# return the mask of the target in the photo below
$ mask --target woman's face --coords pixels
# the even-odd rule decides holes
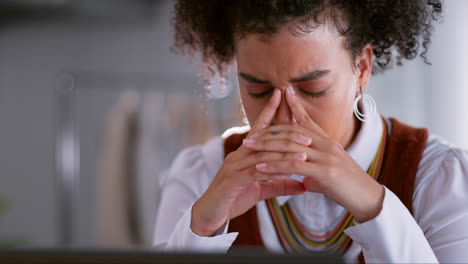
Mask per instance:
[[[241,98],[245,112],[250,124],[255,123],[256,119],[268,102],[275,87],[283,92],[282,100],[275,117],[274,124],[291,124],[295,122],[285,99],[286,88],[291,85],[296,91],[299,101],[312,119],[331,137],[346,147],[352,139],[357,128],[353,114],[353,103],[360,86],[365,89],[370,74],[372,62],[372,49],[367,46],[356,61],[352,60],[349,51],[345,49],[342,37],[338,37],[328,26],[323,25],[318,27],[311,33],[299,36],[292,35],[285,25],[277,34],[267,38],[254,34],[249,34],[236,41],[235,52],[238,70],[238,78]],[[358,66],[353,69],[353,64]]]

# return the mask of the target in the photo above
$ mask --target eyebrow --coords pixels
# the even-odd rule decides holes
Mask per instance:
[[[299,77],[291,79],[290,82],[302,82],[314,80],[318,79],[327,74],[331,71],[329,70],[317,70],[305,74]]]
[[[291,79],[290,82],[302,82],[314,80],[318,79],[322,77],[330,72],[330,70],[317,70],[310,72],[303,75],[302,76]],[[269,81],[260,79],[249,74],[242,72],[241,71],[238,75],[247,81],[252,83],[263,84],[267,84],[272,83]]]
[[[239,75],[244,79],[249,82],[253,83],[264,84],[268,84],[271,82],[264,80],[262,80],[258,78],[246,73],[240,72]]]

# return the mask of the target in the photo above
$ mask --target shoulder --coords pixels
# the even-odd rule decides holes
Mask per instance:
[[[205,143],[192,146],[186,148],[181,151],[176,157],[173,162],[172,169],[180,170],[181,169],[193,169],[194,167],[205,166],[210,167],[215,164],[223,161],[223,137],[218,136],[211,139]]]
[[[250,129],[247,127],[234,127],[229,129],[220,136],[214,137],[205,143],[188,147],[179,152],[168,171],[164,175],[160,183],[166,187],[173,184],[186,186],[193,189],[196,185],[200,187],[198,192],[203,191],[211,182],[224,162],[224,141],[230,136],[235,134],[244,133]]]
[[[220,136],[216,136],[205,143],[188,147],[179,152],[172,164],[163,182],[164,185],[170,184],[176,182],[186,184],[191,184],[204,185],[209,184],[221,166],[224,160],[223,153],[223,145],[224,139]]]
[[[429,175],[440,174],[442,169],[450,167],[453,168],[462,166],[465,170],[468,163],[468,151],[460,148],[450,143],[444,139],[432,133],[428,133],[425,146],[422,155],[418,165],[418,169],[416,177],[416,185],[421,181],[425,180]],[[416,134],[416,130],[423,131],[392,118],[388,119],[386,119],[389,132],[393,131],[395,123],[400,131],[404,129],[404,132],[399,132],[408,138],[408,134],[412,135]],[[466,176],[465,174],[460,176]]]
[[[434,174],[436,172],[441,172],[445,169],[451,168],[454,169],[459,168],[468,166],[468,152],[450,143],[436,135],[430,134],[427,140],[426,146],[424,150],[423,155],[419,164],[418,172],[421,176],[430,174]],[[463,176],[467,175],[460,175]]]
[[[419,164],[418,170],[415,181],[415,187],[413,197],[414,212],[416,217],[422,216],[423,212],[430,207],[439,208],[439,212],[449,209],[468,202],[468,152],[460,148],[433,134],[430,134],[421,160]],[[437,204],[443,205],[440,208]],[[425,209],[421,207],[428,207]],[[442,207],[446,209],[441,210]]]

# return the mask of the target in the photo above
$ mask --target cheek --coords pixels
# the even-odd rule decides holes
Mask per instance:
[[[321,99],[310,99],[302,98],[301,103],[311,119],[315,122],[332,138],[338,139],[346,128],[349,122],[349,118],[352,118],[353,112],[352,108],[354,100],[353,93],[343,92],[335,94],[331,94]]]
[[[334,108],[329,104],[334,102],[328,99],[323,98],[319,100],[313,99],[302,99],[301,102],[305,110],[311,119],[316,123],[329,135],[332,131],[330,126],[336,119]],[[309,101],[316,101],[313,103]]]

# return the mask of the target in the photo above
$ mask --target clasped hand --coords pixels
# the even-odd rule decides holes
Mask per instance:
[[[240,148],[227,156],[223,165],[204,194],[193,206],[191,226],[193,232],[202,236],[212,236],[229,220],[243,213],[260,201],[268,198],[287,195],[297,195],[308,191],[322,193],[351,212],[357,222],[365,222],[377,216],[381,210],[384,193],[384,188],[367,174],[348,154],[339,143],[330,138],[309,116],[299,101],[293,88],[289,87],[283,99],[280,91],[276,89],[268,104],[258,118]],[[294,118],[295,122],[291,124],[271,125],[281,100],[286,100]],[[292,174],[304,176],[303,183],[289,178]]]

